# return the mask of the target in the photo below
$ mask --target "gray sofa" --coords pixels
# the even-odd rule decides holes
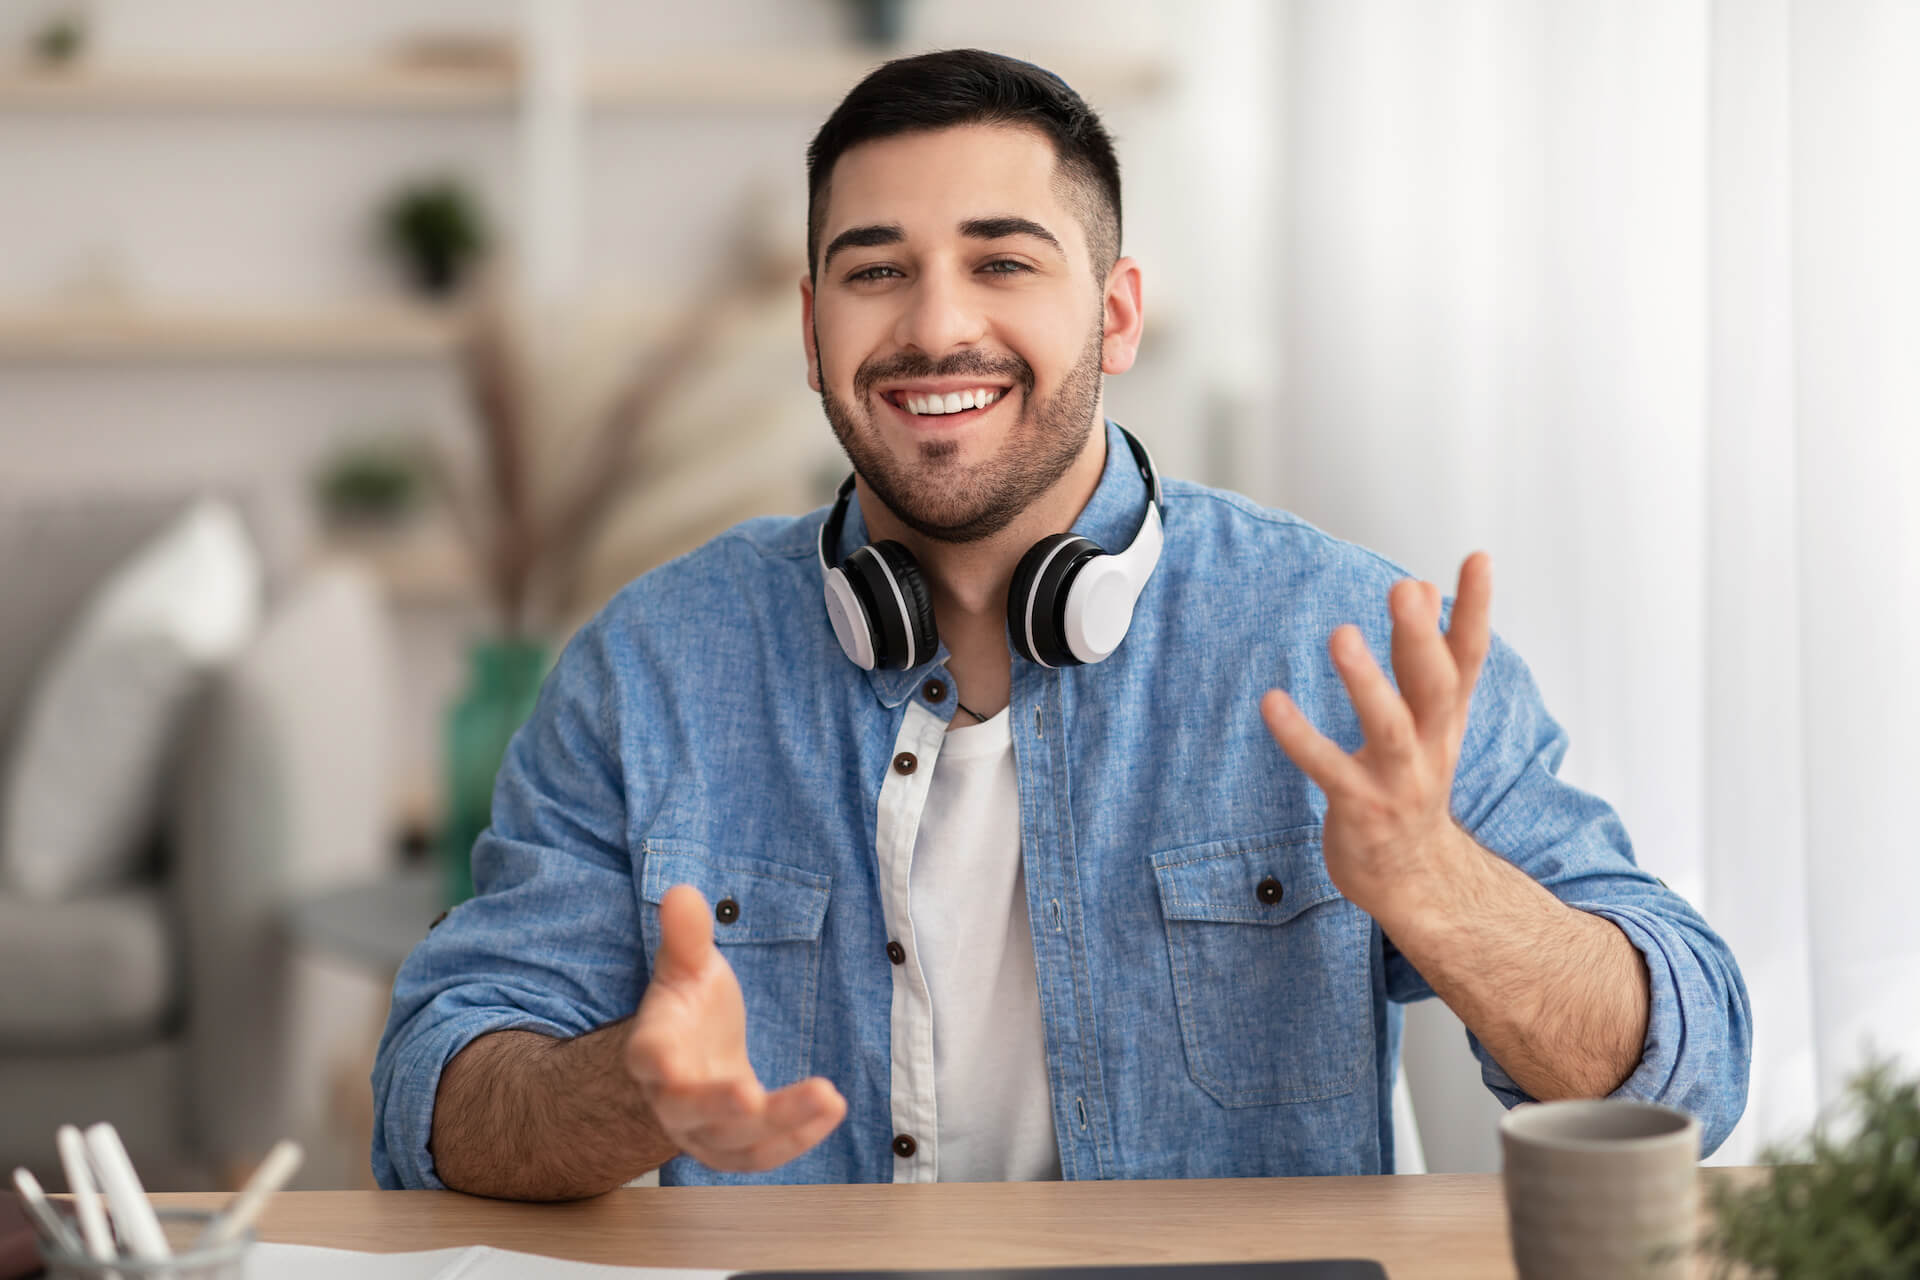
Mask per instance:
[[[259,501],[239,504],[267,564],[269,591],[262,629],[247,650],[215,673],[178,740],[149,865],[135,878],[95,897],[50,905],[12,900],[0,889],[0,1170],[25,1164],[51,1189],[64,1189],[52,1141],[56,1124],[110,1120],[118,1127],[149,1187],[187,1188],[227,1183],[288,1131],[297,1111],[288,1049],[298,1031],[286,910],[294,897],[332,884],[370,877],[387,865],[389,683],[392,645],[383,606],[365,575],[347,568],[303,566]],[[6,759],[38,667],[76,619],[93,587],[186,506],[186,498],[9,499],[0,494],[0,764]]]

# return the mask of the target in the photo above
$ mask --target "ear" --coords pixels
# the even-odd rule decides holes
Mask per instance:
[[[1103,318],[1104,330],[1101,369],[1108,374],[1125,373],[1134,364],[1142,334],[1142,274],[1138,263],[1130,257],[1123,257],[1116,262],[1109,273],[1105,289]]]
[[[812,282],[809,276],[804,275],[798,280],[802,304],[801,311],[804,350],[807,363],[809,385],[816,393],[822,391],[822,383],[818,352],[815,340],[813,296]]]

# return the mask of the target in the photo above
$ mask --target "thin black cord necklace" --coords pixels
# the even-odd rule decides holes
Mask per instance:
[[[956,695],[956,707],[960,710],[965,712],[976,720],[977,723],[985,723],[986,718],[959,701]]]

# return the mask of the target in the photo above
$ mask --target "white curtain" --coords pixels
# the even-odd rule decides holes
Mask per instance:
[[[1873,1045],[1920,1071],[1920,342],[1920,3],[1886,0],[1294,0],[1279,35],[1284,417],[1276,450],[1280,501],[1340,535],[1379,549],[1449,589],[1468,550],[1494,553],[1496,626],[1529,662],[1574,744],[1563,774],[1618,805],[1643,863],[1698,905],[1735,948],[1754,998],[1756,1050],[1747,1116],[1718,1159],[1749,1162],[1762,1142],[1802,1132]],[[1461,1092],[1480,1087],[1462,1049],[1444,1069]],[[1426,1134],[1433,1168],[1476,1163],[1441,1152]]]

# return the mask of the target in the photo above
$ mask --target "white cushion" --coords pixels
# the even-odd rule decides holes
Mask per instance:
[[[261,608],[261,565],[235,511],[225,503],[205,500],[184,513],[103,582],[67,638],[52,652],[30,694],[4,783],[4,829],[0,829],[0,886],[42,902],[63,899],[112,885],[132,871],[155,821],[161,782],[176,734],[209,669],[235,655],[258,627]]]

